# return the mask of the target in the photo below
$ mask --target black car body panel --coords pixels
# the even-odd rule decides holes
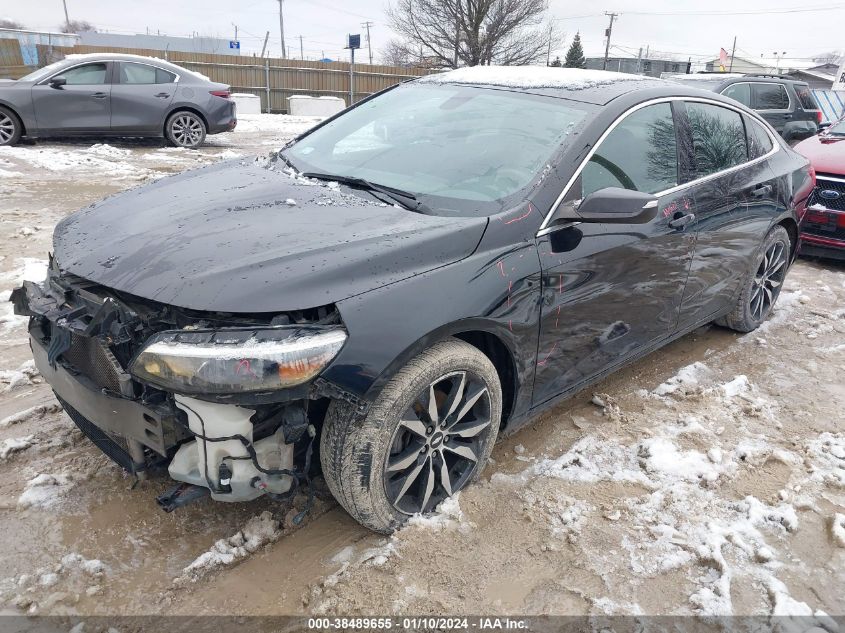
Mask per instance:
[[[51,281],[59,298],[69,287],[56,282],[65,275],[91,283],[90,293],[125,309],[97,323],[124,332],[125,358],[131,358],[157,328],[182,328],[186,323],[167,313],[168,306],[189,310],[198,322],[274,321],[281,315],[287,324],[292,312],[311,310],[305,321],[342,325],[349,337],[309,392],[262,394],[257,415],[304,397],[341,399],[365,410],[397,372],[419,353],[447,337],[457,337],[477,346],[494,361],[504,391],[504,422],[510,430],[552,404],[673,339],[731,311],[768,231],[780,222],[790,233],[797,251],[798,223],[813,185],[807,161],[793,152],[759,117],[725,97],[667,82],[625,79],[592,88],[480,85],[472,89],[520,91],[591,104],[587,122],[575,130],[518,196],[494,212],[473,216],[436,208],[425,214],[388,201],[376,190],[304,180],[278,161],[229,161],[122,193],[74,214],[57,226]],[[674,180],[649,192],[651,215],[635,222],[586,221],[565,213],[582,199],[586,167],[612,131],[636,112],[659,105],[669,114],[671,153],[654,157],[655,165],[670,166]],[[737,162],[698,178],[701,158],[686,105],[703,103],[734,116],[745,156]],[[55,320],[21,290],[13,296],[20,313],[33,315],[44,345]],[[754,156],[745,129],[761,133],[769,145]],[[138,403],[170,398],[144,384]],[[234,393],[227,402],[241,404],[246,398]],[[123,323],[122,313],[141,315]]]
[[[192,171],[111,197],[63,220],[54,233],[54,258],[60,269],[104,286],[161,303],[197,310],[228,312],[274,313],[322,306],[457,261],[475,250],[487,224],[487,218],[448,218],[413,213],[371,198],[308,182],[261,166],[256,162],[237,159]]]

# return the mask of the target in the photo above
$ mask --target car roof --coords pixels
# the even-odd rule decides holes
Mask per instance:
[[[663,77],[669,81],[678,82],[692,86],[700,84],[701,88],[708,90],[717,91],[735,83],[770,83],[791,84],[801,86],[809,85],[804,81],[781,75],[769,74],[705,73],[695,73],[693,74],[680,74]]]
[[[89,54],[71,54],[66,56],[62,61],[75,64],[90,61],[122,61],[144,63],[156,65],[177,73],[184,74],[187,72],[193,72],[194,76],[199,76],[197,73],[171,63],[161,58],[121,53],[91,53]]]
[[[505,89],[568,99],[598,105],[605,105],[618,98],[629,96],[621,101],[632,102],[663,97],[696,97],[722,101],[721,96],[709,90],[686,85],[676,82],[645,76],[607,71],[550,67],[512,66],[476,66],[425,76],[412,82],[417,84],[464,85]],[[731,100],[724,100],[731,105],[735,103]]]

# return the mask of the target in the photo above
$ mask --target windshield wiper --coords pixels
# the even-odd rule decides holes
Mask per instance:
[[[342,184],[384,194],[394,201],[398,202],[408,209],[419,213],[430,214],[430,209],[418,200],[415,194],[396,188],[371,182],[363,178],[346,176],[315,172],[304,172],[302,176],[319,180],[332,181]]]

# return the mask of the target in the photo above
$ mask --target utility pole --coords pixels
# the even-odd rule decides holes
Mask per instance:
[[[547,53],[547,67],[551,66],[550,65],[550,59],[552,44],[552,38],[553,28],[554,27],[550,26],[549,31],[549,39]]]
[[[282,58],[286,57],[287,50],[285,44],[284,28],[283,13],[283,0],[278,0],[279,4],[279,19],[281,42]]]
[[[458,67],[460,37],[460,0],[456,0],[455,7],[455,37],[453,57],[453,66],[456,70]]]
[[[605,12],[605,15],[609,16],[610,20],[609,22],[609,26],[606,30],[606,47],[603,66],[603,69],[606,70],[609,56],[609,51],[612,32],[614,20],[619,14],[612,12]]]
[[[63,5],[66,23],[66,27],[69,27],[70,23],[67,6],[66,0],[63,0]]]
[[[734,38],[730,61],[729,68],[728,72],[732,72],[733,63],[736,49],[737,37],[736,35]]]
[[[232,25],[234,28],[234,41],[237,42],[238,40],[238,25],[232,23]]]
[[[263,45],[262,47],[261,58],[263,58],[266,50],[269,37],[269,29],[266,33]]]
[[[639,49],[637,61],[636,74],[639,74],[641,66],[642,57],[643,55],[643,50],[641,46]]]
[[[301,35],[299,36],[300,44],[300,56],[301,60],[304,60],[303,43],[303,36]]]
[[[371,42],[370,37],[370,27],[373,26],[373,22],[369,21],[364,22],[360,25],[366,29],[367,36],[367,41],[369,52],[369,62],[371,66],[373,63],[373,58]]]

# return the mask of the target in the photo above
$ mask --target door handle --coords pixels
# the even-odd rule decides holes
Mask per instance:
[[[105,93],[101,92],[96,92],[91,95],[93,98],[98,99],[103,99],[109,96]]]
[[[750,192],[753,197],[760,198],[769,195],[772,191],[773,187],[769,184],[764,185],[760,185],[755,188]]]
[[[667,223],[672,228],[678,229],[682,229],[689,224],[695,220],[695,216],[692,212],[678,217],[674,218]]]
[[[157,98],[167,98],[171,95],[168,93],[161,92],[155,95],[153,95]]]

